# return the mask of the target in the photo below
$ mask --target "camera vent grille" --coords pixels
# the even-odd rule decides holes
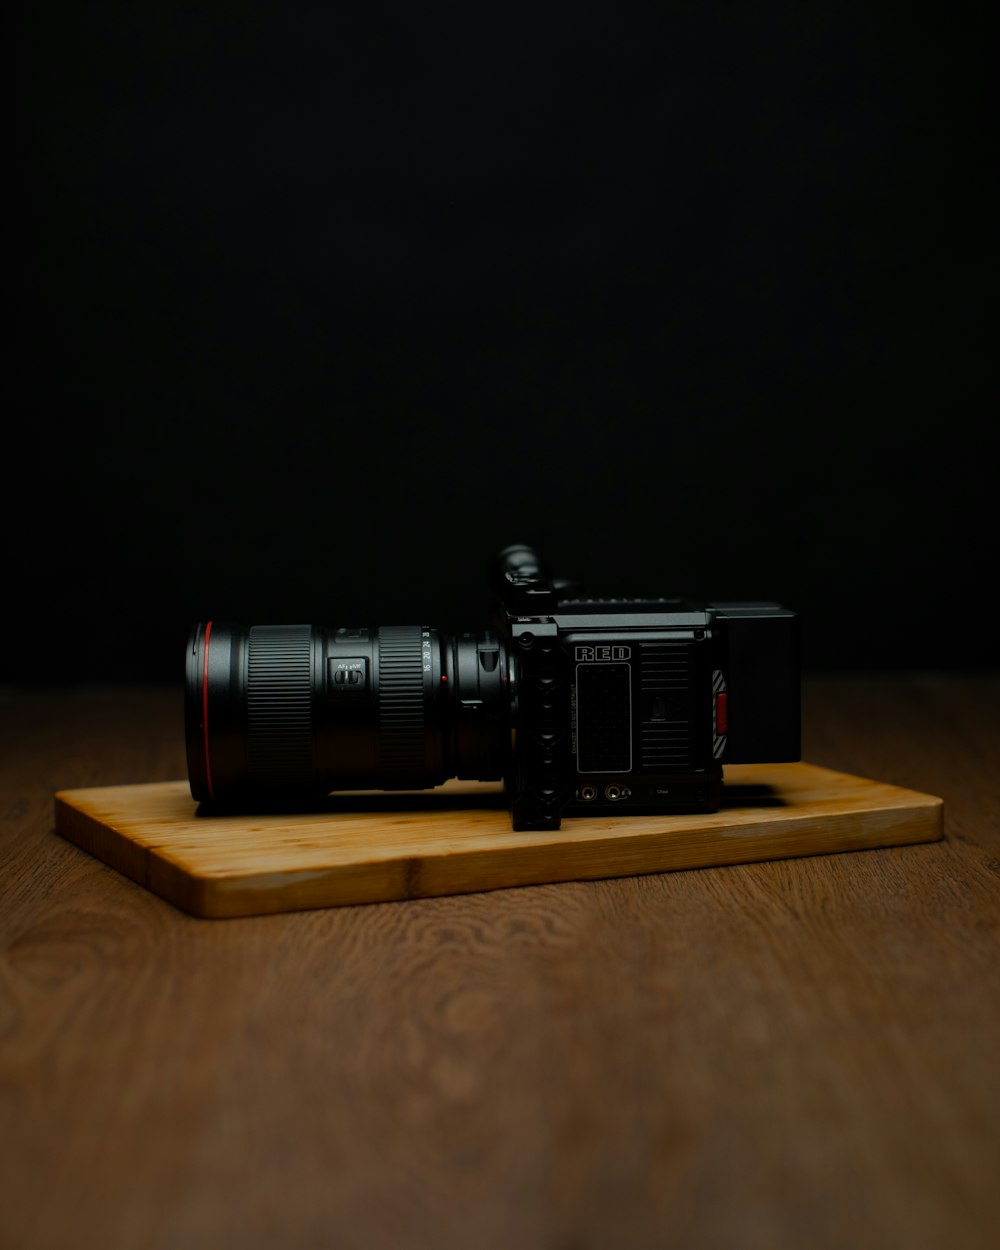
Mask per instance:
[[[691,764],[691,652],[688,643],[646,643],[641,646],[641,675],[642,701],[639,741],[641,767],[645,769],[686,766]]]
[[[312,781],[315,777],[311,717],[311,625],[295,626],[255,626],[249,630],[247,684],[247,749],[251,775],[255,785],[278,786]]]

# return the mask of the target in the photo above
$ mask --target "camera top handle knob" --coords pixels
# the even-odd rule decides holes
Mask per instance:
[[[557,610],[557,598],[548,568],[536,549],[526,544],[512,544],[502,549],[494,558],[490,567],[490,581],[493,592],[501,608],[508,616],[527,617],[547,616]]]

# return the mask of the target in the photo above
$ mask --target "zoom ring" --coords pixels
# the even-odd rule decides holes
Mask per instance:
[[[422,631],[420,626],[392,626],[378,629],[379,676],[378,681],[379,713],[379,784],[383,789],[422,788],[428,784],[425,778],[425,727]]]
[[[249,629],[247,685],[247,744],[250,773],[253,785],[280,786],[295,783],[311,783],[315,778],[315,770],[311,714],[311,625],[294,626],[256,626]]]

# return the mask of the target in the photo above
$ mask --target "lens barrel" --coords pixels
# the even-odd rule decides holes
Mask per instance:
[[[510,751],[511,705],[510,663],[505,646],[492,633],[449,635],[426,626],[385,626],[369,629],[335,629],[303,624],[247,626],[209,621],[192,629],[186,659],[185,722],[189,783],[196,801],[221,804],[253,799],[327,794],[335,790],[427,789],[453,778],[497,781],[505,775]]]

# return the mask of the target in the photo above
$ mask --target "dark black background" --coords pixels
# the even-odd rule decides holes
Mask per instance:
[[[186,629],[197,619],[477,626],[486,622],[485,562],[499,544],[526,539],[595,590],[781,598],[803,612],[806,669],[970,667],[995,663],[995,642],[981,623],[996,529],[990,510],[997,449],[986,332],[992,268],[992,134],[985,123],[986,7],[930,11],[868,4],[497,6],[25,5],[18,18],[17,211],[14,349],[4,519],[6,604],[0,681],[179,680]]]

